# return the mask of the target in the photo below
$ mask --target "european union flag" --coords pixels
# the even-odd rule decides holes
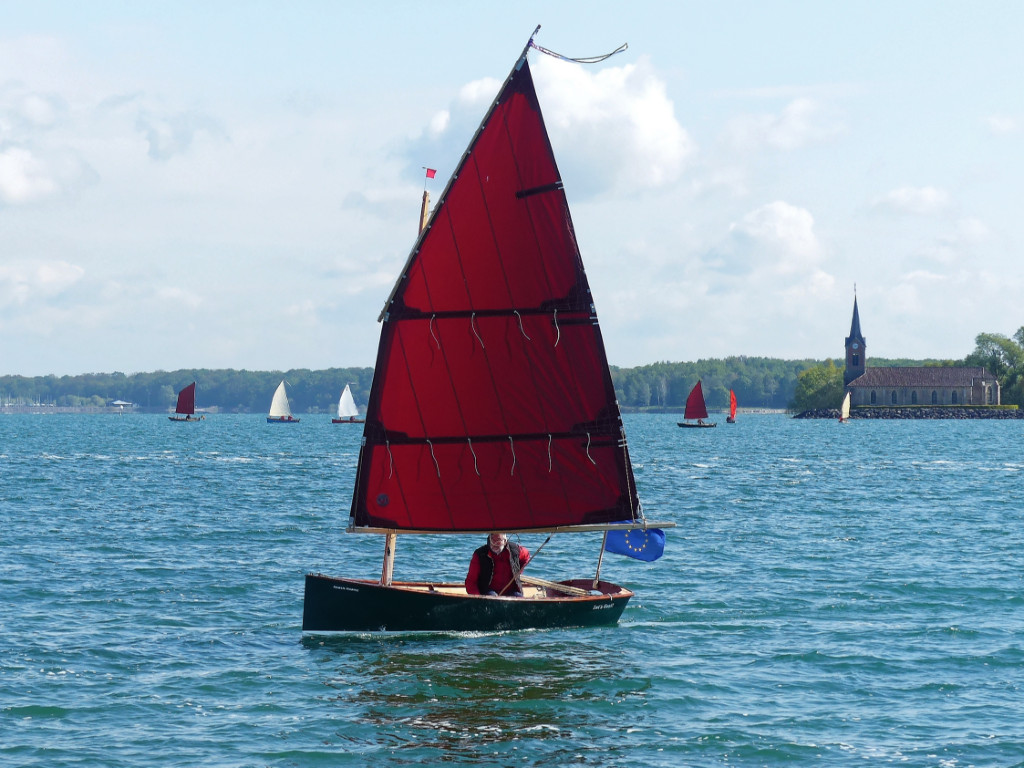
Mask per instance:
[[[665,535],[663,530],[652,528],[642,529],[633,529],[608,531],[605,546],[606,551],[631,557],[637,559],[652,562],[663,555],[665,544]]]

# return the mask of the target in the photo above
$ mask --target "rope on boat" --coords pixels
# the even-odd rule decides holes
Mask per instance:
[[[510,470],[510,476],[514,476],[514,471],[516,464],[516,456],[514,448],[514,444],[513,439],[511,435],[509,435],[508,438],[513,459],[512,466]]]
[[[549,437],[548,448],[549,470],[549,474],[552,470],[552,436],[549,432],[548,438]]]
[[[625,51],[628,47],[627,43],[622,44],[619,48],[607,54],[597,56],[576,58],[568,57],[540,46],[533,42],[532,37],[529,43],[529,47],[560,60],[574,63],[587,64],[600,63],[615,55]]]
[[[428,437],[426,441],[430,449],[431,455],[434,462],[438,478],[440,479],[441,475],[439,465],[435,456],[432,443]]]
[[[594,461],[590,455],[589,450],[591,443],[591,436],[588,431],[587,436],[586,454],[589,461],[596,466],[596,461]]]
[[[485,345],[476,329],[475,324],[475,317],[476,313],[474,311],[471,315],[471,328],[478,341],[480,342],[482,349],[485,349]]]
[[[557,309],[554,309],[554,314],[553,319],[556,330],[556,339],[553,347],[557,347],[560,340],[560,328],[558,324],[557,316],[558,312]]]
[[[393,470],[393,455],[390,448],[390,444],[389,440],[385,440],[386,447],[389,457],[389,474],[388,479],[392,478],[394,473]]]
[[[474,460],[474,468],[477,475],[479,478],[480,474],[478,467],[478,462],[477,457],[473,448],[471,438],[467,437],[468,446],[473,456]]]
[[[517,557],[513,557],[511,551],[509,554],[509,562],[513,576],[513,580],[516,584],[518,592],[522,592],[521,572],[522,570],[521,565]],[[503,594],[509,585],[506,585],[499,594]]]
[[[533,341],[525,332],[523,324],[522,318],[518,310],[513,310],[518,319],[519,325],[520,330],[522,334],[528,341]]]
[[[432,314],[430,320],[428,324],[428,328],[433,339],[439,350],[441,349],[441,346],[439,340],[434,333],[433,326],[436,316],[436,314]]]
[[[503,594],[514,581],[517,585],[518,589],[522,593],[522,568],[515,558],[512,557],[510,551],[510,564],[513,574],[513,579],[506,584],[498,594]],[[550,540],[554,534],[552,532],[537,549],[527,564],[534,561],[539,553]],[[522,545],[517,534],[517,544]]]

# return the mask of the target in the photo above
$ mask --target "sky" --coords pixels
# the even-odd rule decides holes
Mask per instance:
[[[737,355],[841,360],[856,293],[868,356],[955,359],[970,353],[979,332],[1012,334],[1024,324],[1024,82],[1024,3],[928,1],[841,3],[801,2],[388,2],[64,2],[0,3],[0,374],[38,375],[218,368],[261,370],[373,366],[379,334],[377,316],[415,240],[423,184],[436,198],[537,24],[537,44],[573,58],[605,54],[628,42],[628,50],[596,65],[572,64],[533,52],[529,56],[611,363],[625,367]]]

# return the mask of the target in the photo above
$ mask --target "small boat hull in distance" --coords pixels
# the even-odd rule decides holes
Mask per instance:
[[[677,422],[677,426],[685,428],[712,428],[717,426],[717,423],[701,423],[681,422]]]
[[[466,594],[464,585],[451,583],[395,582],[389,586],[366,580],[328,577],[320,574],[306,574],[302,632],[311,633],[401,631],[500,631],[612,625],[617,622],[633,593],[627,589],[601,580],[595,593],[577,596],[562,594],[548,587],[525,586],[525,597],[491,597]],[[590,590],[593,581],[584,579],[558,582],[582,590]]]
[[[332,418],[332,424],[353,423],[363,423],[366,421],[364,419],[352,418]]]
[[[281,423],[288,424],[299,423],[300,419],[295,418],[291,417],[275,417],[267,416],[267,423]]]

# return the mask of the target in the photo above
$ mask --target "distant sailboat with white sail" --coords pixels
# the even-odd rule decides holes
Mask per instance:
[[[268,423],[297,423],[301,420],[293,417],[289,401],[287,395],[285,382],[283,380],[279,385],[274,394],[267,420]]]
[[[332,419],[332,423],[364,423],[363,419],[358,418],[359,413],[350,389],[350,385],[346,384],[341,394],[338,406],[337,417]]]

